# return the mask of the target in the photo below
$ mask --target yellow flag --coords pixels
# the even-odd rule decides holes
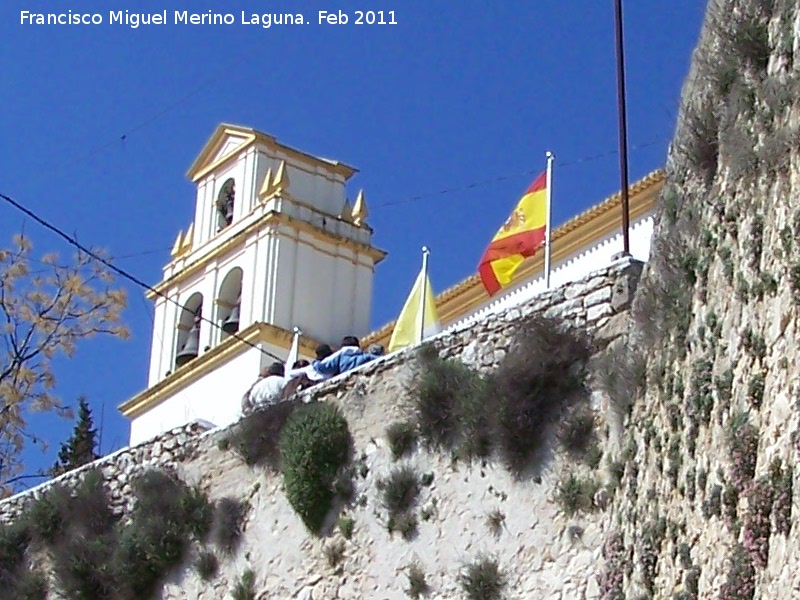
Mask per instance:
[[[388,351],[392,352],[419,343],[424,339],[439,332],[441,328],[435,304],[434,295],[429,279],[423,268],[420,272],[396,322],[389,344]],[[421,296],[423,292],[423,283],[425,290],[424,309],[422,310]],[[424,330],[422,320],[424,314]]]

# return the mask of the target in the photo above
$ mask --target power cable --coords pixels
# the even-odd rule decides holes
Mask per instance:
[[[36,214],[12,198],[0,192],[0,198],[28,216],[45,228],[49,230],[86,254],[104,265],[122,277],[132,282],[146,290],[176,305],[182,309],[186,309],[183,305],[152,287],[133,275],[115,265],[80,243],[74,238]],[[229,336],[261,352],[277,361],[282,361],[279,357],[235,334]],[[216,328],[222,330],[222,326],[200,315],[199,320],[204,321]]]
[[[540,168],[526,171],[521,173],[498,176],[488,179],[471,183],[457,187],[446,188],[435,192],[431,192],[392,201],[377,204],[375,208],[382,208],[416,201],[435,196],[449,194],[468,190],[520,177],[537,175],[544,170]],[[557,163],[558,168],[562,168],[595,161],[603,158],[607,158],[618,154],[618,150],[613,150],[608,152],[592,155],[561,163]],[[630,150],[638,150],[653,146],[669,140],[663,139],[658,139],[631,147]]]

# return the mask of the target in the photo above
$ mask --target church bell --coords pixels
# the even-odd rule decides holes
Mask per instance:
[[[186,342],[180,352],[177,354],[175,362],[178,367],[182,366],[198,356],[199,344],[199,338],[200,332],[198,324],[195,322],[188,334]]]
[[[239,329],[240,301],[233,308],[230,314],[222,326],[223,331],[230,335],[236,333]]]

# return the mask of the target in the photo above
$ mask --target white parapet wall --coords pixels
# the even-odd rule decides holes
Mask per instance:
[[[555,289],[579,280],[594,272],[608,268],[623,248],[621,231],[600,238],[590,246],[571,256],[554,264],[551,269],[550,289]],[[525,303],[547,291],[544,273],[539,276],[516,283],[477,307],[474,311],[453,322],[446,325],[446,330],[452,330],[515,306]],[[630,255],[633,259],[644,262],[649,259],[651,242],[654,225],[654,217],[652,211],[631,222],[629,232]]]

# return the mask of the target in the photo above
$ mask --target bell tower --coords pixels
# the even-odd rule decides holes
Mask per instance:
[[[119,407],[132,420],[131,439],[132,444],[199,417],[220,426],[232,422],[238,414],[241,396],[250,386],[262,365],[285,359],[295,326],[302,331],[300,355],[310,357],[317,342],[337,343],[345,334],[364,335],[369,331],[374,268],[387,254],[371,245],[373,231],[367,223],[368,209],[363,189],[351,203],[346,194],[346,185],[357,170],[340,162],[317,157],[282,144],[272,136],[249,128],[223,124],[218,127],[186,174],[197,188],[193,220],[176,238],[161,281],[148,296],[155,304],[148,388]]]

